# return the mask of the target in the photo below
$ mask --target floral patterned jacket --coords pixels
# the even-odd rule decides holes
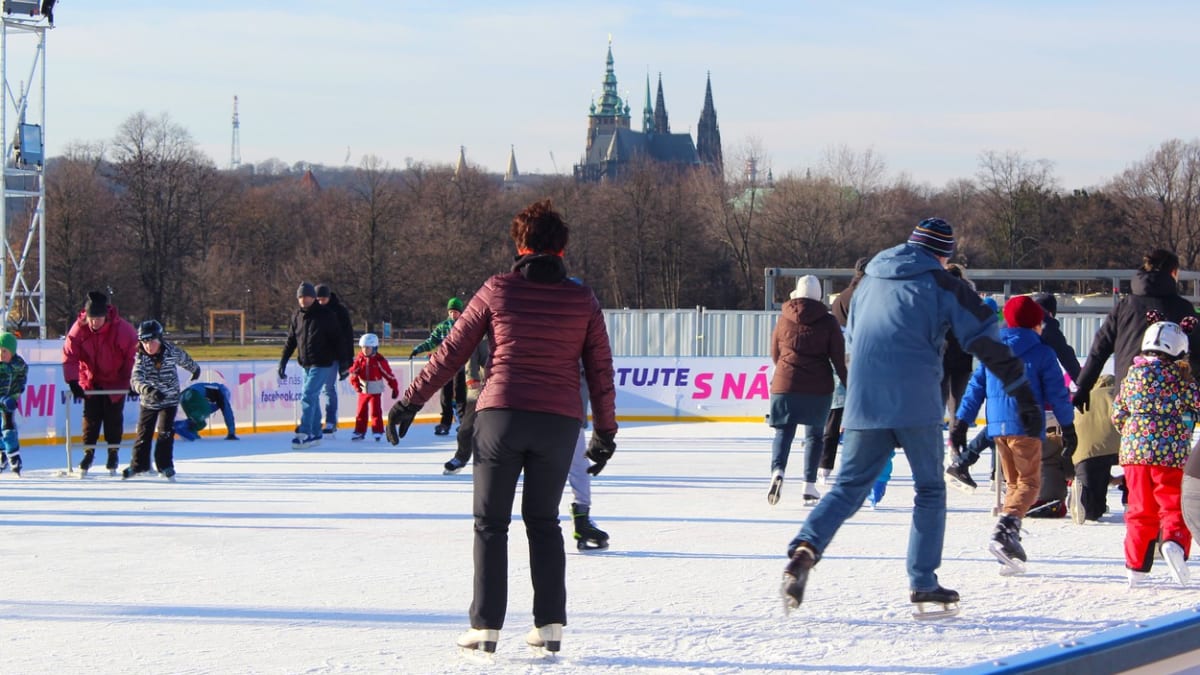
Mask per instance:
[[[1181,468],[1186,464],[1190,449],[1191,432],[1183,414],[1200,412],[1200,386],[1174,362],[1154,357],[1137,356],[1130,367],[1113,404],[1112,421],[1121,435],[1119,459],[1121,465],[1150,465]]]

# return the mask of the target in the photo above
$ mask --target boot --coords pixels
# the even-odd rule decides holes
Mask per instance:
[[[497,645],[499,630],[495,629],[480,629],[472,628],[462,634],[457,638],[456,643],[463,651],[480,651],[488,653],[494,653]]]
[[[95,448],[93,447],[85,447],[83,450],[83,456],[79,465],[81,476],[86,476],[88,471],[94,462]]]
[[[1019,573],[1024,571],[1024,564],[1027,560],[1026,554],[1020,542],[1020,519],[1008,513],[1000,518],[994,531],[989,549],[1001,563]]]
[[[119,448],[115,447],[109,447],[107,453],[106,468],[108,471],[110,476],[115,476],[119,467]]]
[[[785,613],[799,607],[802,601],[805,590],[809,572],[820,559],[820,555],[808,542],[803,542],[791,552],[789,562],[784,571],[780,592],[783,599]]]
[[[527,645],[537,651],[548,654],[560,652],[563,628],[563,623],[552,623],[539,627],[532,628],[525,638]]]
[[[574,522],[574,536],[579,550],[598,550],[608,548],[609,534],[600,530],[590,518],[590,506],[572,503],[571,508],[572,517]]]

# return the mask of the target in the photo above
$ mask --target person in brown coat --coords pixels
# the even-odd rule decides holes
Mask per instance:
[[[769,425],[776,430],[772,445],[771,474],[768,501],[772,505],[778,503],[791,448],[798,426],[805,428],[805,471],[804,504],[813,506],[820,497],[815,486],[822,447],[823,426],[830,412],[834,385],[834,374],[846,381],[845,344],[840,325],[823,303],[821,284],[815,276],[805,275],[799,279],[775,327],[771,342],[771,356],[776,368],[771,383]]]
[[[493,652],[505,619],[507,599],[508,533],[518,479],[524,473],[521,512],[527,535],[533,590],[533,627],[524,640],[533,648],[557,653],[566,617],[565,558],[558,511],[584,413],[580,394],[582,364],[593,415],[593,431],[586,455],[593,463],[588,473],[599,474],[616,449],[615,388],[610,344],[600,304],[590,287],[569,279],[562,258],[570,229],[548,199],[530,205],[514,217],[509,231],[518,253],[511,272],[493,276],[476,292],[438,350],[388,414],[387,439],[395,446],[423,405],[466,364],[480,341],[488,334],[492,351],[487,383],[477,399],[474,442],[474,598],[469,611],[471,629],[459,636],[457,643],[463,649]]]
[[[1115,394],[1115,379],[1110,373],[1100,376],[1089,398],[1089,408],[1076,416],[1075,423],[1078,439],[1078,446],[1069,460],[1073,462],[1075,478],[1070,494],[1070,514],[1076,525],[1087,521],[1097,521],[1107,510],[1106,498],[1111,478],[1111,469],[1118,464],[1121,437],[1111,419],[1112,406]]]

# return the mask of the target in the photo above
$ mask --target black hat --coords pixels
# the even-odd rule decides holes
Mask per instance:
[[[297,298],[306,297],[316,297],[316,292],[312,284],[308,282],[302,282],[297,289]]]
[[[325,284],[320,284],[315,287],[315,297],[320,298],[331,298],[331,290],[329,286]]]
[[[103,317],[107,316],[108,306],[108,297],[103,291],[92,291],[87,294],[87,299],[85,302],[85,312],[88,317]]]
[[[1045,310],[1044,311],[1052,316],[1057,314],[1057,302],[1056,298],[1052,293],[1044,292],[1039,292],[1032,295],[1032,299]]]

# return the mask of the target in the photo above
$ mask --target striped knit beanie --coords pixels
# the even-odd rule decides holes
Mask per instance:
[[[923,247],[934,255],[948,258],[952,256],[955,246],[955,241],[952,229],[949,223],[940,218],[929,218],[920,222],[909,237],[908,242]]]

